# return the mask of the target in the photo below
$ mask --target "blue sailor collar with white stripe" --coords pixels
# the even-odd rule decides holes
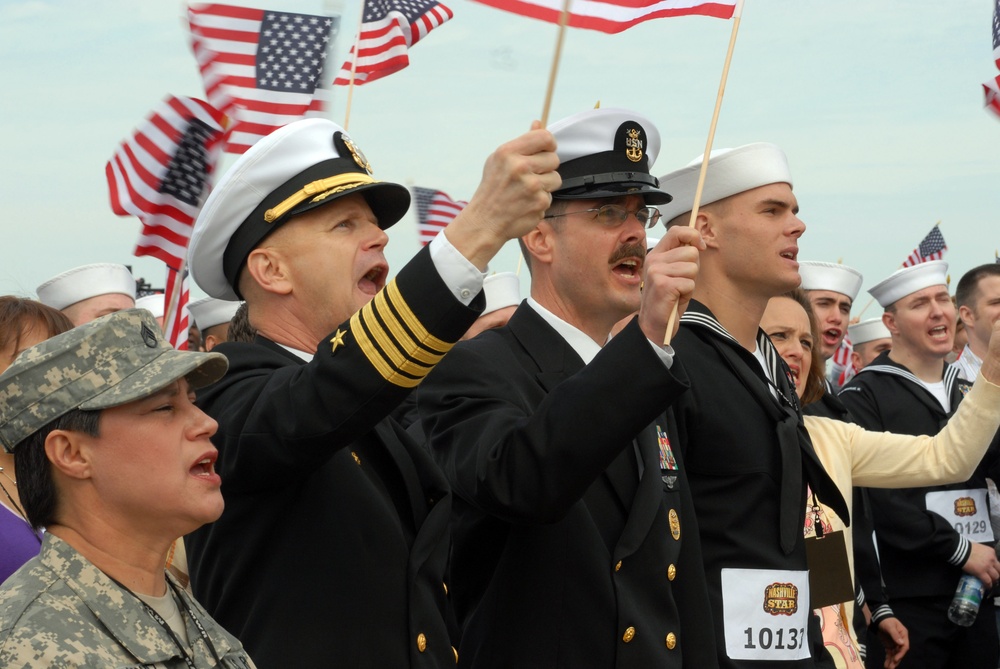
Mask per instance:
[[[794,381],[770,339],[764,331],[758,327],[756,339],[757,349],[762,355],[766,364],[766,373],[773,391],[779,393],[785,397],[786,401],[799,411],[797,398],[794,393]],[[680,324],[702,328],[726,342],[739,351],[756,358],[756,354],[744,348],[725,328],[705,305],[695,300],[691,300],[685,312],[680,319]],[[788,382],[788,386],[792,391],[790,397],[776,386],[778,378],[785,378]]]
[[[870,373],[890,374],[903,378],[927,391],[927,385],[904,366],[892,360],[889,356],[889,350],[881,354],[869,365],[860,370],[857,374]],[[958,369],[942,361],[943,373],[943,381],[946,395],[950,397],[956,382],[960,380],[968,382],[961,378]]]

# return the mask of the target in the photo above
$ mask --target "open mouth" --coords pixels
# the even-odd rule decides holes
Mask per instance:
[[[373,267],[361,277],[358,283],[360,290],[367,294],[374,295],[384,287],[388,269],[385,265],[380,264]]]
[[[642,264],[641,260],[634,258],[625,258],[612,267],[613,273],[620,276],[631,279],[640,279]]]
[[[213,468],[217,458],[217,453],[213,453],[206,455],[192,466],[189,471],[195,477],[207,479],[218,476]]]
[[[797,257],[797,250],[790,250],[782,251],[779,255],[783,258],[788,259],[792,261],[796,261]]]
[[[928,334],[929,334],[932,339],[939,340],[943,341],[948,339],[949,335],[948,329],[946,325],[940,325],[929,330]]]
[[[839,345],[842,334],[840,330],[832,328],[823,332],[824,343],[829,346],[834,346]]]

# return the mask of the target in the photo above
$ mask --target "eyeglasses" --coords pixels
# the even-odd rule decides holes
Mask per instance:
[[[596,208],[558,214],[547,215],[542,218],[547,219],[585,213],[593,213],[596,220],[603,226],[607,228],[616,228],[620,226],[627,220],[629,215],[634,215],[639,222],[646,228],[653,228],[660,219],[661,213],[657,208],[648,206],[639,208],[635,211],[631,211],[620,205],[609,204]]]

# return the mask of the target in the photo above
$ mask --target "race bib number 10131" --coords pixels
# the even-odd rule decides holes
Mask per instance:
[[[727,656],[733,659],[778,661],[804,659],[810,656],[807,634],[809,610],[809,588],[808,571],[737,569],[723,569],[721,573],[723,598],[725,637]]]

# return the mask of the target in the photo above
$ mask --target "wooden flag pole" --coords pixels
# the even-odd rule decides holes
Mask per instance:
[[[733,16],[733,25],[716,100],[703,157],[688,226],[694,227],[698,213],[715,133],[722,103],[741,18],[744,0],[738,0]],[[664,346],[669,345],[672,337],[672,332],[677,321],[679,307],[675,304],[669,318],[664,340]]]
[[[362,29],[365,10],[365,2],[362,2],[355,45],[354,44],[353,54],[346,106],[345,113],[345,118],[343,126],[344,130],[348,130],[352,101],[355,78],[360,38],[360,34]]]
[[[874,301],[874,297],[870,297],[868,301],[862,310],[858,313],[857,317],[859,320],[864,313],[872,305]],[[938,227],[941,222],[940,220],[935,223],[934,227]],[[904,263],[899,267],[902,268],[906,264]]]
[[[541,117],[541,123],[542,127],[547,126],[547,120],[554,91],[555,81],[561,56],[562,47],[568,21],[571,0],[564,0],[562,11],[560,15],[559,27],[554,55],[550,71],[549,79]]]

